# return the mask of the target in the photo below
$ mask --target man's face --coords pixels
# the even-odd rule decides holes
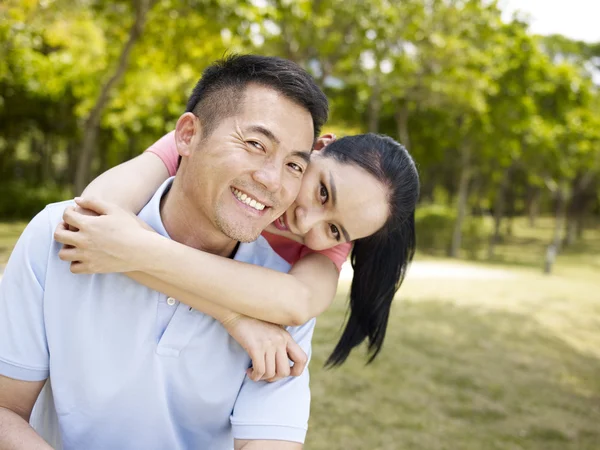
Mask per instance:
[[[272,89],[256,85],[249,85],[244,92],[239,112],[234,116],[223,119],[208,137],[202,139],[200,120],[189,113],[179,119],[176,134],[178,148],[183,157],[178,175],[187,204],[197,209],[194,214],[200,214],[210,221],[217,230],[232,239],[244,242],[254,241],[263,230],[290,206],[298,194],[313,142],[313,122],[309,112]]]

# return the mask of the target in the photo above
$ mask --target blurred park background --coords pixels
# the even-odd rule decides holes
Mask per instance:
[[[363,354],[354,355],[342,368],[325,371],[322,367],[340,332],[350,273],[345,268],[335,305],[318,321],[312,367],[313,405],[307,449],[533,449],[600,449],[600,56],[600,30],[579,38],[550,28],[537,35],[532,15],[517,11],[520,3],[477,0],[187,0],[3,0],[0,4],[0,271],[25,223],[48,203],[72,197],[99,173],[138,154],[172,128],[204,66],[228,52],[250,52],[282,56],[297,62],[312,73],[331,101],[331,121],[323,130],[341,135],[371,131],[388,134],[408,147],[418,164],[422,180],[421,200],[417,215],[418,254],[393,311],[384,351],[372,365],[364,366]],[[600,13],[593,1],[537,2],[537,14],[554,8],[556,22],[582,32]]]

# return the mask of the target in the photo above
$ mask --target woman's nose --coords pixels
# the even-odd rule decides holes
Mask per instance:
[[[303,208],[299,207],[296,212],[297,216],[297,222],[298,230],[302,235],[306,234],[313,228],[317,225],[320,219],[321,214],[313,208],[314,209],[307,208]]]

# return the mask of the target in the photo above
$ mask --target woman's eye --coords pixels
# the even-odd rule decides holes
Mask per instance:
[[[292,169],[301,174],[303,173],[303,168],[299,165],[295,163],[290,163],[289,165]]]
[[[321,199],[322,203],[326,203],[328,199],[328,192],[326,187],[321,182],[319,194]]]
[[[330,230],[337,241],[339,241],[340,237],[340,234],[338,229],[335,225],[331,224],[330,225]]]
[[[259,143],[255,141],[248,141],[249,144],[259,150],[264,151],[264,147]]]

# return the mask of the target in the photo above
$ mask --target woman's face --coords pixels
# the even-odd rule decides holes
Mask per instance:
[[[281,235],[301,243],[314,250],[323,250],[347,242],[372,235],[384,225],[388,217],[388,208],[387,193],[382,183],[363,169],[353,164],[342,164],[333,158],[324,156],[318,151],[314,151],[308,168],[304,175],[299,195],[289,209],[277,220],[268,227],[267,231]]]

